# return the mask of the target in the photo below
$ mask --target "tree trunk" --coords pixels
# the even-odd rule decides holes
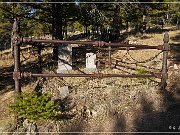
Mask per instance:
[[[65,31],[65,38],[67,38],[67,18],[65,18],[65,25],[64,23],[65,27],[64,25]]]
[[[88,26],[86,24],[85,28],[85,32],[86,38],[88,34],[87,35],[88,31],[87,33],[88,29],[87,31]]]
[[[180,29],[179,22],[179,18],[177,16],[177,23],[176,21],[177,30],[179,30]]]
[[[118,23],[119,19],[120,9],[120,5],[118,4],[117,3],[114,10],[114,14],[112,27],[114,30],[118,30],[119,28],[119,23],[118,25],[119,21]]]
[[[168,25],[170,21],[169,10],[170,6],[171,5],[167,4],[167,14],[166,15],[167,23]]]
[[[130,32],[128,31],[129,29],[129,23],[127,19],[126,24],[126,32]]]
[[[57,39],[61,40],[63,39],[62,30],[62,15],[61,10],[62,12],[62,7],[61,3],[53,3],[52,6],[52,15],[53,19],[52,26],[52,37],[53,39]],[[58,46],[54,46],[56,47],[53,47],[53,60],[57,61],[58,59]]]

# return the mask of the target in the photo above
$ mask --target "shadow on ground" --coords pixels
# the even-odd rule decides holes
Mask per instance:
[[[170,46],[170,53],[173,59],[171,60],[174,61],[176,64],[176,62],[180,64],[180,33],[176,33],[178,34],[173,37],[169,37],[175,42],[179,42],[177,43],[171,43]]]
[[[177,35],[173,37],[170,38],[175,42],[180,42],[180,33],[177,33]]]
[[[136,31],[138,30],[132,29],[129,33],[128,31],[128,35],[132,35],[141,34],[146,34],[144,33],[150,34],[154,34],[152,33],[157,34],[161,34],[165,32],[173,31],[175,29],[164,29],[166,28],[163,29],[157,26],[149,28],[148,28],[143,32],[142,30]]]
[[[170,44],[170,49],[171,47],[170,54],[171,62],[175,63],[180,64],[180,43],[178,44]]]
[[[14,87],[13,73],[14,69],[14,65],[11,66],[2,68],[0,68],[0,92],[3,93],[7,91],[9,89],[13,89]],[[38,63],[37,65],[37,61],[33,61],[29,62],[25,63],[27,64],[22,64],[20,68],[22,72],[28,72],[39,73],[41,72]],[[22,78],[21,81],[22,82],[22,86],[24,86],[28,84],[33,81],[38,80],[35,78],[26,78],[28,79]],[[51,63],[53,63],[53,61],[49,61],[47,62],[42,64],[42,67],[46,67],[48,68],[53,66],[51,65],[55,65]],[[50,56],[46,57],[46,59],[50,58],[48,57]]]
[[[165,109],[166,110],[158,111],[160,112],[154,111],[152,104],[147,98],[143,97],[142,96],[141,103],[143,109],[141,117],[137,117],[134,123],[136,127],[136,131],[139,132],[180,132],[180,81],[178,74],[179,71],[176,71],[174,75],[173,73],[173,77],[168,77],[171,78],[176,78],[172,80],[171,79],[167,80],[171,83],[168,84],[172,86],[171,87],[167,87],[167,89],[161,92],[163,98]],[[180,44],[173,44],[175,43],[171,44],[171,48],[170,52],[172,65],[175,64],[179,65],[180,63]],[[170,38],[174,41],[179,41],[179,35],[175,35],[177,36]],[[168,71],[171,72],[173,71]]]
[[[14,84],[13,75],[14,66],[10,66],[10,67],[1,68],[0,71],[1,75],[0,76],[0,92],[3,93],[7,91],[9,89],[10,89],[14,88]],[[34,69],[37,69],[37,65],[33,65],[32,63],[28,63],[27,65],[22,65],[21,67],[22,71],[23,69],[31,67],[31,69],[37,71]],[[34,79],[29,80],[31,79],[23,79],[21,80],[22,84],[22,86],[26,85],[32,81],[37,80],[33,78]]]
[[[177,103],[169,106],[166,110],[161,112],[157,112],[153,111],[153,107],[152,105],[146,98],[142,97],[142,101],[143,112],[142,116],[139,117],[135,119],[136,132],[180,132],[180,103]]]

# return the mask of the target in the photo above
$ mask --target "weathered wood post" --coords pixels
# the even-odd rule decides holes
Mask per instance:
[[[41,55],[42,45],[40,43],[38,46],[38,51],[37,49],[38,55],[38,64],[39,72],[42,73],[42,59]]]
[[[13,78],[15,82],[15,91],[17,95],[20,95],[21,93],[21,81],[20,83],[21,79],[20,66],[20,43],[18,39],[19,39],[19,32],[20,30],[19,25],[20,27],[19,22],[19,18],[15,18],[13,25],[13,39],[14,55],[14,67]]]
[[[108,50],[108,56],[109,60],[108,58],[109,65],[109,69],[111,69],[111,46],[109,44],[108,48],[109,52]]]
[[[164,40],[163,38],[164,43],[163,54],[163,58],[162,69],[161,84],[161,90],[165,90],[165,89],[167,85],[166,81],[168,77],[167,70],[168,72],[167,66],[168,52],[170,49],[170,47],[168,43],[169,41],[169,36],[167,32],[164,34]]]

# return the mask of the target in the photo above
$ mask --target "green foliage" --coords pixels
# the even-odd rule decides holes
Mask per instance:
[[[57,104],[53,101],[51,99],[51,95],[49,94],[39,95],[38,93],[34,92],[30,93],[22,93],[22,96],[16,98],[14,103],[10,105],[10,110],[11,110],[15,113],[20,117],[28,120],[33,122],[36,121],[41,120],[56,119],[60,115],[57,110],[56,112]]]
[[[71,3],[40,3],[28,3],[24,4],[6,3],[0,3],[0,16],[1,20],[0,27],[0,46],[6,44],[10,45],[10,41],[13,21],[14,21],[14,17],[19,16],[21,17],[20,25],[21,35],[26,36],[33,36],[38,37],[47,34],[58,35],[58,36],[62,34],[62,28],[66,26],[70,29],[72,23],[74,25],[75,31],[82,31],[86,28],[88,29],[100,27],[104,28],[111,27],[115,27],[118,29],[124,29],[125,26],[130,27],[138,29],[144,20],[145,19],[148,24],[146,25],[150,26],[159,20],[164,19],[168,23],[176,24],[178,19],[180,16],[179,3],[139,3],[143,0],[138,0],[137,3],[128,3],[131,1],[127,1],[127,3],[116,3],[118,1],[110,1],[115,3],[109,3],[111,4],[103,3],[100,4],[96,3],[81,3],[80,1],[79,5]],[[147,2],[159,2],[157,1],[166,2],[175,2],[178,0],[147,0]],[[65,1],[68,2],[75,2],[70,0]],[[52,2],[48,0],[44,0],[47,2]],[[69,26],[66,24],[70,24]]]
[[[136,72],[139,74],[144,74],[148,73],[148,70],[144,68],[140,68],[136,69]]]
[[[81,31],[82,33],[83,29],[83,25],[81,25],[77,20],[74,24],[74,27],[75,31]]]

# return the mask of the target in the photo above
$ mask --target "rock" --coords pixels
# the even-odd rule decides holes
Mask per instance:
[[[135,40],[129,40],[129,42],[127,43],[132,44],[137,44],[137,41]]]
[[[23,125],[24,128],[28,128],[29,124],[29,122],[26,118],[26,120],[24,120]]]
[[[37,128],[36,123],[32,123],[30,122],[26,119],[23,123],[24,130],[25,128],[26,130],[26,135],[36,135],[37,133]]]
[[[92,110],[88,112],[90,113],[89,114],[94,117],[97,117],[97,111],[93,110]]]
[[[177,64],[173,64],[175,65],[173,66],[175,70],[178,70],[178,68]]]
[[[66,98],[69,94],[70,92],[68,86],[62,86],[64,87],[60,87],[58,88],[60,96],[62,99]]]
[[[27,131],[27,135],[37,135],[38,134],[37,131],[37,127],[35,123],[30,123],[28,128]]]

